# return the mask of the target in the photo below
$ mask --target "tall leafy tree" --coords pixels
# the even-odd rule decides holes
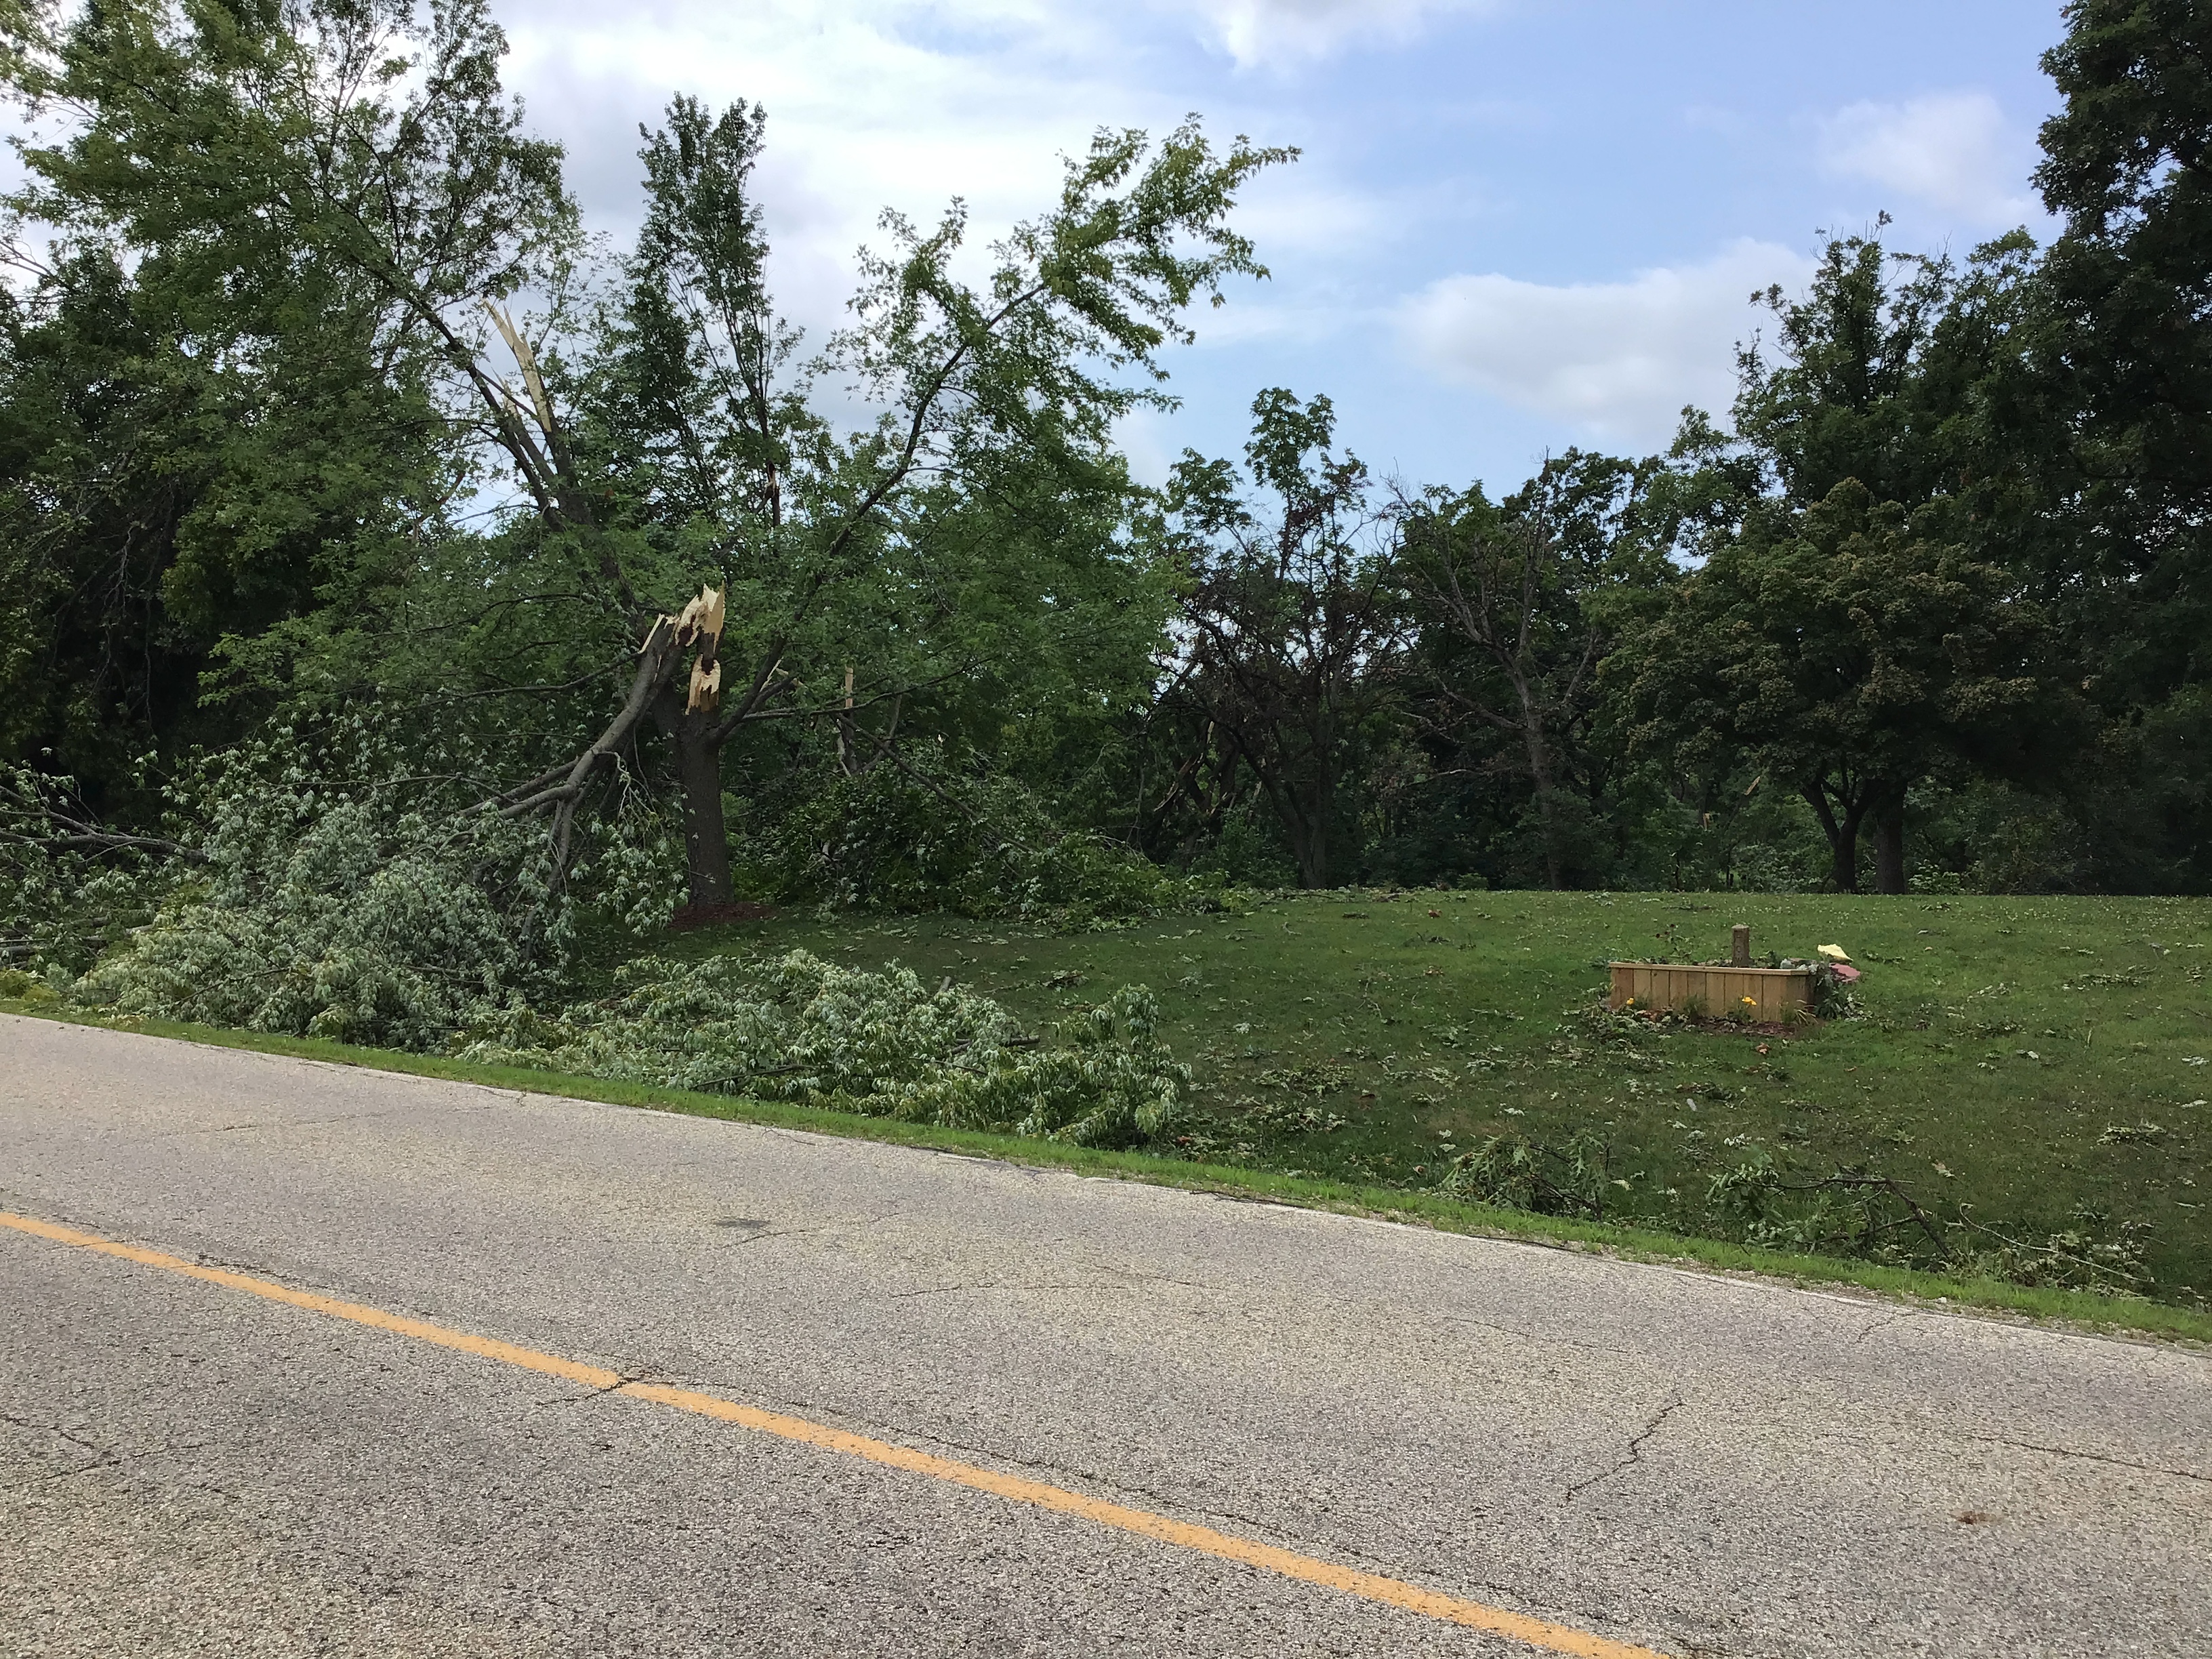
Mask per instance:
[[[1479,485],[1458,495],[1437,489],[1401,505],[1402,562],[1421,626],[1419,660],[1429,686],[1429,723],[1441,738],[1494,778],[1520,776],[1528,781],[1544,880],[1554,889],[1566,882],[1588,824],[1605,811],[1607,756],[1595,732],[1603,706],[1597,678],[1634,596],[1655,594],[1669,579],[1677,518],[1663,465],[1570,451],[1501,503],[1491,503]]]
[[[1982,766],[2022,779],[2048,778],[2057,744],[2085,742],[2061,637],[2046,623],[2064,587],[2046,535],[2049,485],[2020,439],[2039,314],[2027,243],[2016,236],[1990,244],[1966,264],[1897,253],[1874,235],[1832,238],[1806,295],[1762,296],[1776,318],[1775,338],[1742,349],[1733,438],[1686,430],[1684,453],[1702,452],[1705,477],[1692,544],[1708,562],[1663,616],[1638,629],[1609,675],[1631,691],[1640,746],[1713,758],[1715,744],[1735,744],[1802,793],[1830,842],[1833,879],[1856,890],[1861,833],[1873,839],[1879,887],[1903,890],[1907,791],[1936,769]]]
[[[18,596],[47,592],[23,617],[33,648],[15,658],[23,724],[15,742],[50,748],[72,769],[112,775],[116,752],[194,725],[197,683],[220,641],[261,633],[404,567],[409,543],[439,521],[461,471],[438,392],[442,343],[425,319],[422,286],[368,279],[354,245],[380,244],[384,274],[448,268],[448,289],[520,272],[513,245],[484,258],[453,170],[483,167],[484,124],[456,112],[482,100],[497,32],[465,5],[426,21],[392,9],[122,5],[91,9],[17,8],[5,15],[7,88],[51,137],[19,143],[25,181],[8,198],[10,258],[30,281],[10,304],[5,419],[11,486],[3,502]],[[490,191],[516,180],[492,158]],[[395,88],[416,69],[429,71],[404,98]]]
[[[2022,770],[2065,737],[2072,709],[2040,671],[2048,621],[2008,573],[1942,538],[1942,514],[1879,501],[1863,483],[1848,478],[1802,513],[1777,501],[1759,503],[1743,530],[1680,584],[1669,605],[1646,623],[1615,667],[1647,746],[1664,746],[1692,764],[1716,753],[1736,758],[1801,794],[1828,837],[1837,890],[1859,891],[1859,831],[1874,825],[1879,890],[1905,890],[1901,803],[1909,787],[1949,767]]]
[[[2107,811],[2100,843],[2139,842],[2143,853],[2124,873],[2136,881],[2201,883],[2212,877],[2212,776],[2201,737],[2212,707],[2212,8],[2197,0],[2075,0],[2064,9],[2068,33],[2043,59],[2064,102],[2043,129],[2039,187],[2063,226],[2045,258],[2041,280],[2051,309],[2044,379],[2065,443],[2051,447],[2069,489],[2054,518],[2069,559],[2087,689],[2109,717],[2106,749],[2124,763],[2104,781],[2133,796],[2133,811]]]
[[[1263,500],[1251,499],[1234,465],[1188,453],[1176,465],[1168,495],[1188,586],[1171,696],[1201,710],[1209,746],[1219,749],[1222,772],[1246,769],[1281,826],[1304,886],[1327,887],[1339,868],[1347,818],[1344,785],[1356,759],[1400,691],[1396,680],[1408,629],[1405,595],[1377,516],[1370,507],[1367,469],[1353,455],[1335,452],[1334,405],[1322,395],[1304,403],[1280,387],[1259,394],[1245,458],[1250,483]]]

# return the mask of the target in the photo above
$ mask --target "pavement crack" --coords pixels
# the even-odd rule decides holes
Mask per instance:
[[[825,1224],[818,1226],[786,1229],[771,1227],[750,1233],[735,1242],[738,1247],[750,1245],[769,1240],[799,1237],[836,1231],[836,1224]]]
[[[118,1467],[124,1460],[119,1453],[73,1433],[58,1424],[42,1422],[0,1413],[0,1422],[25,1431],[53,1436],[88,1457],[90,1461],[71,1468],[45,1472],[31,1481],[11,1486],[8,1490],[22,1490],[29,1486],[73,1478],[102,1469]]]
[[[1168,1274],[1143,1273],[1121,1270],[1109,1270],[1121,1272],[1122,1276],[1135,1285],[1165,1285],[1210,1292],[1215,1291],[1218,1287],[1208,1282],[1183,1279]]]
[[[885,1299],[906,1299],[927,1296],[998,1291],[1123,1291],[1138,1288],[1131,1284],[994,1281],[957,1283],[890,1293]]]
[[[923,1432],[913,1437],[970,1457],[1049,1475],[1058,1481],[1083,1485],[1110,1493],[1122,1499],[1140,1499],[1159,1510],[1200,1516],[1235,1525],[1264,1535],[1287,1536],[1278,1525],[1237,1510],[1195,1504],[1187,1496],[1167,1493],[1108,1476],[1090,1469],[1060,1463],[1048,1458],[1023,1456],[996,1448],[970,1444],[938,1434]]]
[[[1565,1492],[1566,1501],[1571,1502],[1583,1492],[1614,1478],[1641,1462],[1644,1446],[1655,1436],[1673,1413],[1686,1403],[1684,1397],[1677,1396],[1656,1413],[1628,1442],[1625,1455],[1610,1468],[1586,1480],[1570,1486]]]
[[[586,1404],[610,1395],[618,1393],[634,1384],[665,1381],[666,1374],[662,1367],[650,1366],[637,1370],[619,1372],[612,1382],[590,1389],[580,1395],[561,1395],[538,1402],[541,1406],[554,1407]]]
[[[88,1454],[111,1462],[117,1461],[117,1455],[112,1450],[71,1432],[58,1424],[42,1422],[0,1413],[0,1421],[13,1426],[33,1431],[51,1434]]]
[[[1990,1435],[1967,1434],[1960,1437],[1975,1442],[2036,1452],[2055,1456],[2081,1460],[2205,1484],[2212,1484],[2212,1474],[2149,1464],[2112,1455]]]
[[[1869,1322],[1851,1339],[1850,1346],[1863,1344],[1876,1334],[1904,1321],[1916,1316],[1915,1310],[1908,1309],[1896,1309]]]

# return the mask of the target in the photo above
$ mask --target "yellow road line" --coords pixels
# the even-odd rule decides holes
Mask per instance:
[[[1127,1507],[794,1417],[682,1389],[623,1379],[617,1373],[505,1342],[316,1294],[23,1216],[0,1212],[0,1224],[58,1243],[71,1245],[595,1389],[627,1395],[894,1468],[923,1475],[1426,1616],[1511,1639],[1539,1650],[1583,1659],[1664,1659],[1656,1652],[1502,1608],[1452,1596],[1154,1513]]]

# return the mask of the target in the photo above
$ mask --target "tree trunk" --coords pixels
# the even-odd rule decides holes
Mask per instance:
[[[674,689],[667,687],[655,702],[655,721],[672,742],[683,800],[689,907],[697,912],[732,902],[734,896],[723,809],[719,746],[711,740],[715,715],[709,710],[688,710]]]
[[[1903,794],[1901,791],[1875,815],[1874,826],[1877,891],[1888,896],[1907,892],[1905,851],[1905,822]]]
[[[1266,773],[1254,767],[1288,842],[1297,868],[1301,887],[1310,890],[1326,886],[1328,874],[1328,786],[1311,792],[1318,797],[1319,811],[1308,811],[1309,803],[1299,799],[1303,792],[1295,781],[1271,781]]]
[[[1328,886],[1328,850],[1325,836],[1316,833],[1308,841],[1302,841],[1297,849],[1303,884],[1308,890],[1323,890]]]
[[[1316,817],[1300,813],[1285,812],[1280,815],[1297,866],[1302,886],[1310,890],[1328,886],[1328,824],[1325,816]]]
[[[1561,886],[1559,848],[1555,800],[1547,747],[1544,738],[1542,720],[1525,679],[1516,673],[1515,685],[1522,708],[1522,726],[1536,797],[1547,889],[1557,891]]]
[[[1864,796],[1846,803],[1846,810],[1840,820],[1837,817],[1823,785],[1816,782],[1805,787],[1802,793],[1831,842],[1832,878],[1838,892],[1853,893],[1858,892],[1857,845],[1859,830],[1867,808]]]
[[[722,800],[719,749],[706,740],[704,719],[693,716],[678,738],[678,763],[682,783],[690,904],[697,908],[730,904],[734,897]]]

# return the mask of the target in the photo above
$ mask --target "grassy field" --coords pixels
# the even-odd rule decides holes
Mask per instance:
[[[805,948],[854,967],[900,961],[930,976],[953,975],[1040,1026],[1132,981],[1160,994],[1169,1042],[1193,1069],[1200,1116],[1186,1148],[1193,1158],[1412,1190],[1460,1183],[1492,1139],[1572,1196],[1550,1206],[1615,1223],[1808,1249],[1863,1205],[1857,1248],[1923,1263],[2020,1244],[2019,1262],[2106,1264],[2081,1282],[2147,1272],[2154,1298],[2200,1308],[2212,1291],[2212,1104],[2211,902],[2148,900],[1407,892],[1269,896],[1241,913],[1149,920],[1115,932],[1073,933],[945,918],[776,918],[680,936],[664,948],[678,956]],[[1753,927],[1754,951],[1799,955],[1838,942],[1863,967],[1863,1016],[1783,1036],[1634,1030],[1593,1015],[1609,957],[1719,958],[1738,921]],[[1750,1165],[1774,1172],[1767,1208],[1714,1188],[1715,1176]],[[1798,1191],[1842,1170],[1896,1185]]]

